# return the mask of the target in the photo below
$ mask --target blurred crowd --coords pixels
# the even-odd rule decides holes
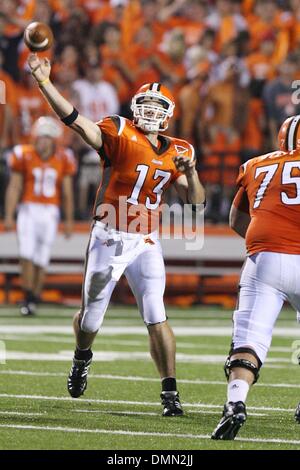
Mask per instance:
[[[52,114],[30,74],[27,64],[28,51],[22,40],[24,28],[33,20],[47,22],[54,32],[55,44],[51,50],[41,54],[50,58],[52,63],[52,79],[60,91],[86,116],[96,121],[105,116],[117,113],[130,118],[130,99],[142,83],[161,81],[173,91],[176,102],[175,115],[167,133],[190,141],[196,148],[198,171],[208,193],[207,219],[216,222],[226,221],[240,163],[261,153],[273,150],[277,147],[277,132],[281,123],[287,116],[300,112],[292,82],[300,78],[300,0],[0,0],[0,79],[6,83],[6,106],[0,104],[0,146],[1,158],[0,181],[0,210],[3,214],[4,190],[8,176],[5,159],[8,150],[15,144],[30,142],[31,125],[38,116]],[[62,144],[73,149],[79,161],[78,173],[75,181],[77,200],[77,217],[81,219],[90,217],[92,202],[100,177],[98,156],[67,128]]]

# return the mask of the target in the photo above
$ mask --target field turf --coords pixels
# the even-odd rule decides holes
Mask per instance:
[[[296,314],[290,310],[283,311],[276,325],[271,350],[259,381],[250,392],[248,399],[248,419],[235,442],[212,441],[209,436],[219,420],[226,395],[226,384],[223,372],[223,364],[229,348],[231,331],[231,312],[216,308],[168,309],[169,318],[177,339],[177,368],[178,386],[185,412],[181,418],[165,418],[161,417],[160,382],[149,355],[147,332],[135,308],[116,306],[109,308],[101,334],[97,337],[94,347],[94,358],[85,395],[77,400],[69,398],[66,388],[66,378],[70,367],[74,346],[71,322],[74,309],[49,306],[43,306],[35,318],[21,318],[16,308],[0,308],[0,350],[6,353],[6,362],[0,365],[0,449],[96,449],[133,450],[252,449],[300,449],[300,425],[294,422],[294,410],[300,399],[300,367],[294,361],[300,346],[300,327],[296,322]]]

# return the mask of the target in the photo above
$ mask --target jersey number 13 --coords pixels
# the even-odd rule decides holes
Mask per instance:
[[[157,169],[154,174],[153,179],[156,180],[160,178],[159,182],[153,187],[152,191],[156,196],[156,201],[152,203],[148,195],[145,204],[146,208],[150,210],[155,210],[159,206],[164,187],[170,178],[172,173]],[[146,179],[149,169],[148,165],[140,164],[136,166],[136,170],[139,174],[132,192],[130,197],[127,200],[127,202],[136,205],[140,204],[139,203],[138,199],[142,188]]]

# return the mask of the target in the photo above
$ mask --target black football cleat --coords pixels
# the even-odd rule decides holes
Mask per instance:
[[[28,302],[24,301],[21,305],[20,308],[20,312],[22,316],[31,316],[35,314],[36,310],[36,304],[32,302]]]
[[[225,404],[222,417],[218,425],[212,434],[211,438],[217,440],[234,440],[239,430],[243,425],[247,419],[246,406],[241,400],[237,402],[229,402]]]
[[[180,401],[178,392],[174,392],[170,391],[172,392],[162,392],[160,396],[162,401],[163,409],[162,416],[166,417],[173,416],[182,416],[183,414],[183,410]]]
[[[300,424],[300,401],[296,409],[294,417],[295,417],[296,422]]]
[[[92,357],[88,360],[79,360],[73,357],[73,362],[68,378],[67,382],[67,386],[69,393],[73,398],[77,398],[84,394],[87,387],[87,377],[90,365],[92,361]]]

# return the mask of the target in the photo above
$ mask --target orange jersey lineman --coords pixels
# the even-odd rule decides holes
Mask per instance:
[[[246,234],[246,244],[248,255],[264,251],[292,254],[300,254],[299,232],[300,228],[300,150],[276,151],[250,160],[241,166],[237,182],[240,187],[233,203],[236,208],[250,214],[251,221]],[[245,201],[245,192],[247,197],[249,201]]]
[[[116,228],[126,231],[138,230],[143,233],[148,233],[158,226],[159,208],[162,200],[162,196],[166,189],[182,174],[176,168],[172,158],[178,155],[194,158],[194,149],[188,142],[175,138],[162,135],[157,136],[160,144],[158,148],[154,147],[143,133],[129,120],[116,115],[104,119],[98,123],[103,137],[103,145],[99,152],[103,163],[104,170],[101,184],[98,190],[94,211],[96,217],[102,219],[105,213],[104,204],[111,204],[116,210]],[[130,224],[140,215],[140,227],[135,226],[130,230]],[[124,201],[124,206],[120,205],[120,197]],[[123,216],[127,215],[127,222]]]
[[[27,202],[34,203],[51,204],[59,206],[61,201],[61,190],[63,178],[68,175],[74,175],[76,171],[76,162],[72,152],[68,149],[57,149],[53,155],[49,159],[45,160],[41,159],[32,145],[16,145],[10,157],[9,165],[11,170],[22,174],[24,179],[24,187],[21,200],[23,203]]]

